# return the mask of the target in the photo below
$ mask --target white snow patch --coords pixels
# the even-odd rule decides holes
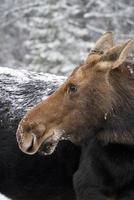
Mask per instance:
[[[0,74],[10,74],[10,75],[15,77],[16,78],[18,82],[22,83],[24,82],[28,82],[30,79],[26,76],[28,75],[28,71],[26,70],[19,70],[13,69],[6,67],[0,67]],[[52,74],[51,75],[48,73],[40,73],[38,74],[34,72],[30,72],[29,75],[33,75],[33,79],[36,80],[42,80],[46,82],[54,82],[52,81],[56,80],[56,82],[61,83],[61,79],[64,80],[65,80],[65,77],[64,76],[59,76]],[[10,88],[10,87],[7,89],[12,90],[14,90]],[[60,79],[58,78],[60,77]]]
[[[10,199],[1,194],[0,195],[0,200],[10,200]]]
[[[3,74],[1,73],[6,74],[11,74],[11,75],[16,77],[17,79],[18,80],[20,81],[18,82],[25,82],[30,80],[24,75],[26,71],[27,70],[15,70],[10,68],[4,67],[0,67],[0,73]]]
[[[42,97],[42,101],[47,99],[49,97],[45,95]]]
[[[33,78],[36,80],[40,79],[38,80],[44,80],[46,82],[53,82],[54,80],[58,81],[59,80],[59,77],[61,78],[60,79],[63,79],[64,81],[65,77],[64,76],[59,76],[56,75],[52,74],[51,75],[48,73],[43,74],[45,73],[41,73],[37,75],[37,72],[36,74],[35,72],[36,76]],[[62,81],[59,81],[59,83],[60,82]]]

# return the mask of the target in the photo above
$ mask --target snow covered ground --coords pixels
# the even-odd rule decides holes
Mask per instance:
[[[105,31],[110,30],[114,32],[116,39],[122,40],[123,39],[134,38],[134,0],[120,0],[116,1],[106,0],[69,0],[71,1],[65,0],[24,0],[0,0],[0,62],[1,66],[25,68],[27,68],[31,70],[49,72],[59,74],[68,74],[75,65],[79,64],[86,54],[89,48],[91,48],[97,37]]]
[[[8,200],[10,199],[4,196],[5,195],[0,194],[0,200]]]

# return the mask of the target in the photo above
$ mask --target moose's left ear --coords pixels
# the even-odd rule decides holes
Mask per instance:
[[[133,48],[134,44],[134,40],[130,40],[127,42],[126,43],[124,46],[124,47],[119,55],[119,57],[115,63],[114,64],[112,68],[113,69],[117,68],[124,62],[128,55],[130,50]]]
[[[103,69],[107,70],[112,69],[118,68],[125,60],[127,57],[129,52],[132,48],[134,45],[134,40],[130,40],[125,43],[115,46],[108,51],[103,55],[102,56],[100,60],[101,62],[100,68]]]

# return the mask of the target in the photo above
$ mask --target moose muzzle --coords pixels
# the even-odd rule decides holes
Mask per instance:
[[[22,122],[19,124],[16,135],[17,139],[17,141],[21,150],[25,153],[33,155],[31,154],[33,154],[37,152],[40,147],[41,143],[40,141],[42,136],[44,133],[46,129],[46,126],[44,124],[38,123],[40,124],[35,123],[31,123],[24,126],[24,124],[22,127],[23,119]]]

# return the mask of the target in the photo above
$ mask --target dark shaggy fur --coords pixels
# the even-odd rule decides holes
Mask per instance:
[[[53,155],[49,156],[45,156],[39,153],[33,156],[29,156],[21,152],[18,147],[15,136],[15,130],[8,130],[0,128],[0,192],[14,200],[66,200],[70,199],[71,200],[76,200],[72,184],[72,176],[77,168],[79,156],[79,149],[69,142],[61,142],[58,147],[56,151]]]

